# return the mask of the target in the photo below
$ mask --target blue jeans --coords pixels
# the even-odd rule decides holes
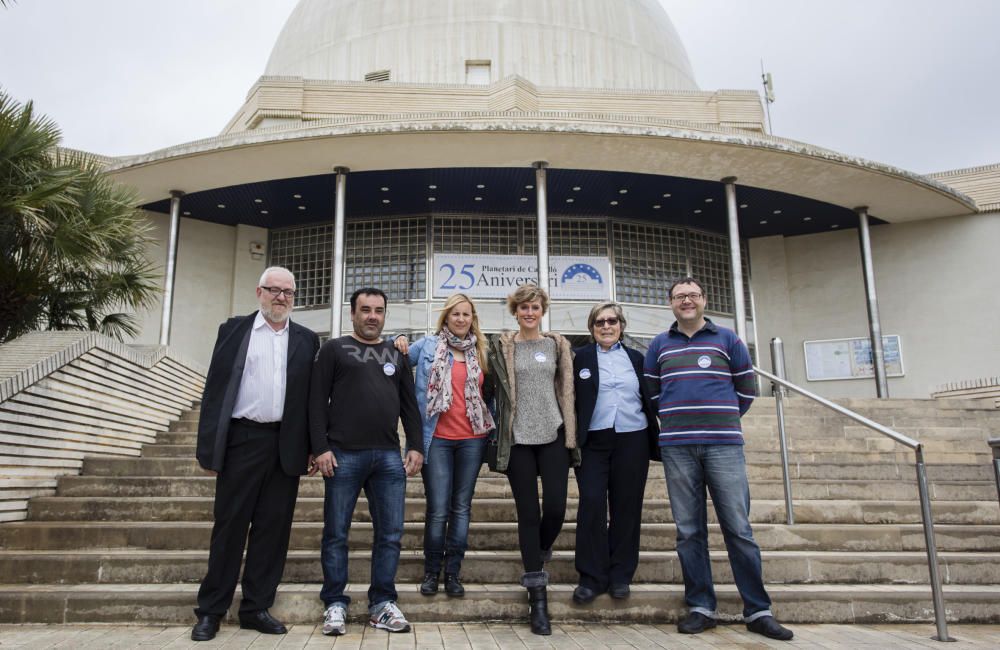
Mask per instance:
[[[763,585],[760,550],[753,537],[749,521],[750,497],[742,445],[681,445],[660,447],[672,512],[677,528],[677,548],[685,584],[685,600],[690,610],[715,618],[717,602],[713,585],[708,544],[706,489],[711,496],[723,534],[735,582],[744,604],[743,615],[748,622],[769,614],[771,601]]]
[[[397,594],[394,583],[400,555],[404,516],[404,505],[406,476],[399,450],[353,450],[333,449],[338,464],[333,476],[325,479],[324,520],[321,558],[324,582],[320,595],[325,607],[338,603],[348,606],[351,598],[343,593],[348,581],[348,534],[359,493],[364,490],[374,529],[374,537],[371,558],[371,584],[368,592],[369,610],[374,613],[384,602],[397,600]]]
[[[472,498],[482,463],[486,439],[485,437],[456,440],[433,438],[426,463],[422,469],[427,508],[424,535],[425,572],[439,574],[444,563],[445,573],[458,574],[467,548]]]

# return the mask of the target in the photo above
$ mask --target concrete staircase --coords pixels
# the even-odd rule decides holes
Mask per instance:
[[[786,526],[773,400],[762,398],[745,419],[755,534],[763,549],[765,575],[779,618],[791,622],[933,621],[912,454],[869,430],[798,398],[787,401],[796,525]],[[214,480],[201,473],[192,457],[198,411],[190,411],[135,458],[85,458],[81,475],[59,478],[56,495],[32,498],[27,521],[0,524],[0,623],[121,622],[190,623],[198,583],[206,567]],[[949,621],[1000,623],[1000,515],[986,438],[1000,434],[1000,412],[963,401],[904,400],[846,400],[845,406],[924,442]],[[475,497],[469,551],[462,571],[468,593],[463,600],[420,596],[415,586],[422,573],[423,492],[419,477],[409,481],[403,551],[398,577],[401,607],[412,621],[518,620],[526,616],[525,591],[515,585],[521,572],[513,507],[505,477],[483,470]],[[573,557],[576,486],[571,477],[568,520],[550,564],[553,616],[562,620],[652,622],[672,621],[684,612],[681,573],[674,549],[674,530],[661,467],[653,465],[647,489],[640,565],[630,600],[621,602],[602,596],[586,607],[575,606],[569,597],[576,580]],[[273,613],[291,623],[315,623],[321,619],[319,550],[322,524],[322,479],[303,479],[284,579]],[[372,532],[366,504],[361,498],[351,536],[352,616],[363,616]],[[717,525],[712,524],[712,553],[722,612],[733,617],[741,611]]]

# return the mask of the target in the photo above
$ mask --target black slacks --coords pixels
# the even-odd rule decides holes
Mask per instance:
[[[588,432],[587,441],[582,450],[582,464],[575,470],[580,496],[577,516],[575,565],[580,577],[579,584],[602,594],[611,584],[630,584],[638,565],[641,516],[644,492],[649,466],[649,444],[646,430],[618,434],[613,428]]]
[[[568,486],[569,453],[565,445],[565,438],[561,430],[557,439],[551,443],[540,445],[512,445],[510,453],[507,476],[516,505],[518,537],[523,566],[526,573],[542,571],[543,566],[542,551],[550,549],[561,530],[565,517]],[[541,477],[543,495],[540,511],[537,478]]]
[[[231,604],[238,579],[243,552],[246,546],[246,558],[242,580],[241,612],[251,612],[271,607],[283,572],[300,477],[285,474],[280,465],[278,431],[245,426],[233,421],[231,426],[223,471],[217,476],[214,506],[214,520],[207,573],[199,588],[196,615],[225,615]]]

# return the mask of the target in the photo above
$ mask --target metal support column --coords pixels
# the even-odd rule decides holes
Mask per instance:
[[[342,336],[342,306],[344,298],[345,255],[344,250],[345,215],[346,184],[349,168],[338,166],[333,169],[336,173],[335,200],[334,233],[330,307],[330,339]]]
[[[883,345],[872,258],[868,213],[867,205],[855,208],[859,221],[859,237],[863,275],[865,287],[872,357],[878,398],[888,398],[889,394],[885,366]]]
[[[937,635],[930,638],[940,641],[955,641],[948,634],[945,605],[943,597],[942,584],[938,561],[926,470],[922,447],[918,447],[915,451],[916,457],[916,473],[921,510],[923,528],[928,559],[929,574]]]
[[[998,498],[1000,501],[1000,437],[995,438],[989,438],[987,442],[991,448],[993,457],[992,460],[993,470],[997,488]]]
[[[549,266],[547,220],[547,182],[546,169],[549,163],[542,161],[538,161],[532,164],[536,171],[536,212],[537,242],[537,286],[547,292],[551,297],[549,283]],[[549,312],[542,317],[541,330],[547,332],[550,328]]]
[[[721,180],[725,187],[728,223],[728,229],[732,282],[734,317],[737,333],[741,340],[747,343],[746,314],[744,295],[740,239],[736,195],[736,177],[726,177]]]
[[[172,306],[175,286],[176,264],[179,232],[180,202],[184,192],[179,190],[171,190],[169,231],[161,318],[159,345],[169,345],[170,340],[172,316]]]
[[[775,383],[773,389],[776,407],[781,461],[782,465],[786,514],[786,521],[789,526],[794,524],[794,515],[788,463],[788,454],[783,402],[786,392],[784,387]],[[786,380],[784,355],[783,350],[783,343],[779,336],[771,339],[772,371],[779,379]]]

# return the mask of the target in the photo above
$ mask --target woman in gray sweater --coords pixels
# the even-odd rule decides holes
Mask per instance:
[[[560,334],[541,331],[541,321],[548,308],[549,298],[545,291],[533,285],[524,285],[507,298],[508,309],[518,322],[518,331],[503,333],[491,347],[489,364],[497,381],[498,431],[497,469],[506,473],[516,505],[520,551],[524,568],[521,584],[528,589],[532,633],[544,635],[552,634],[547,609],[548,575],[542,564],[551,558],[551,549],[565,518],[569,465],[579,463],[579,451],[576,445],[576,425],[571,347]],[[539,509],[537,478],[542,482],[542,505]]]

